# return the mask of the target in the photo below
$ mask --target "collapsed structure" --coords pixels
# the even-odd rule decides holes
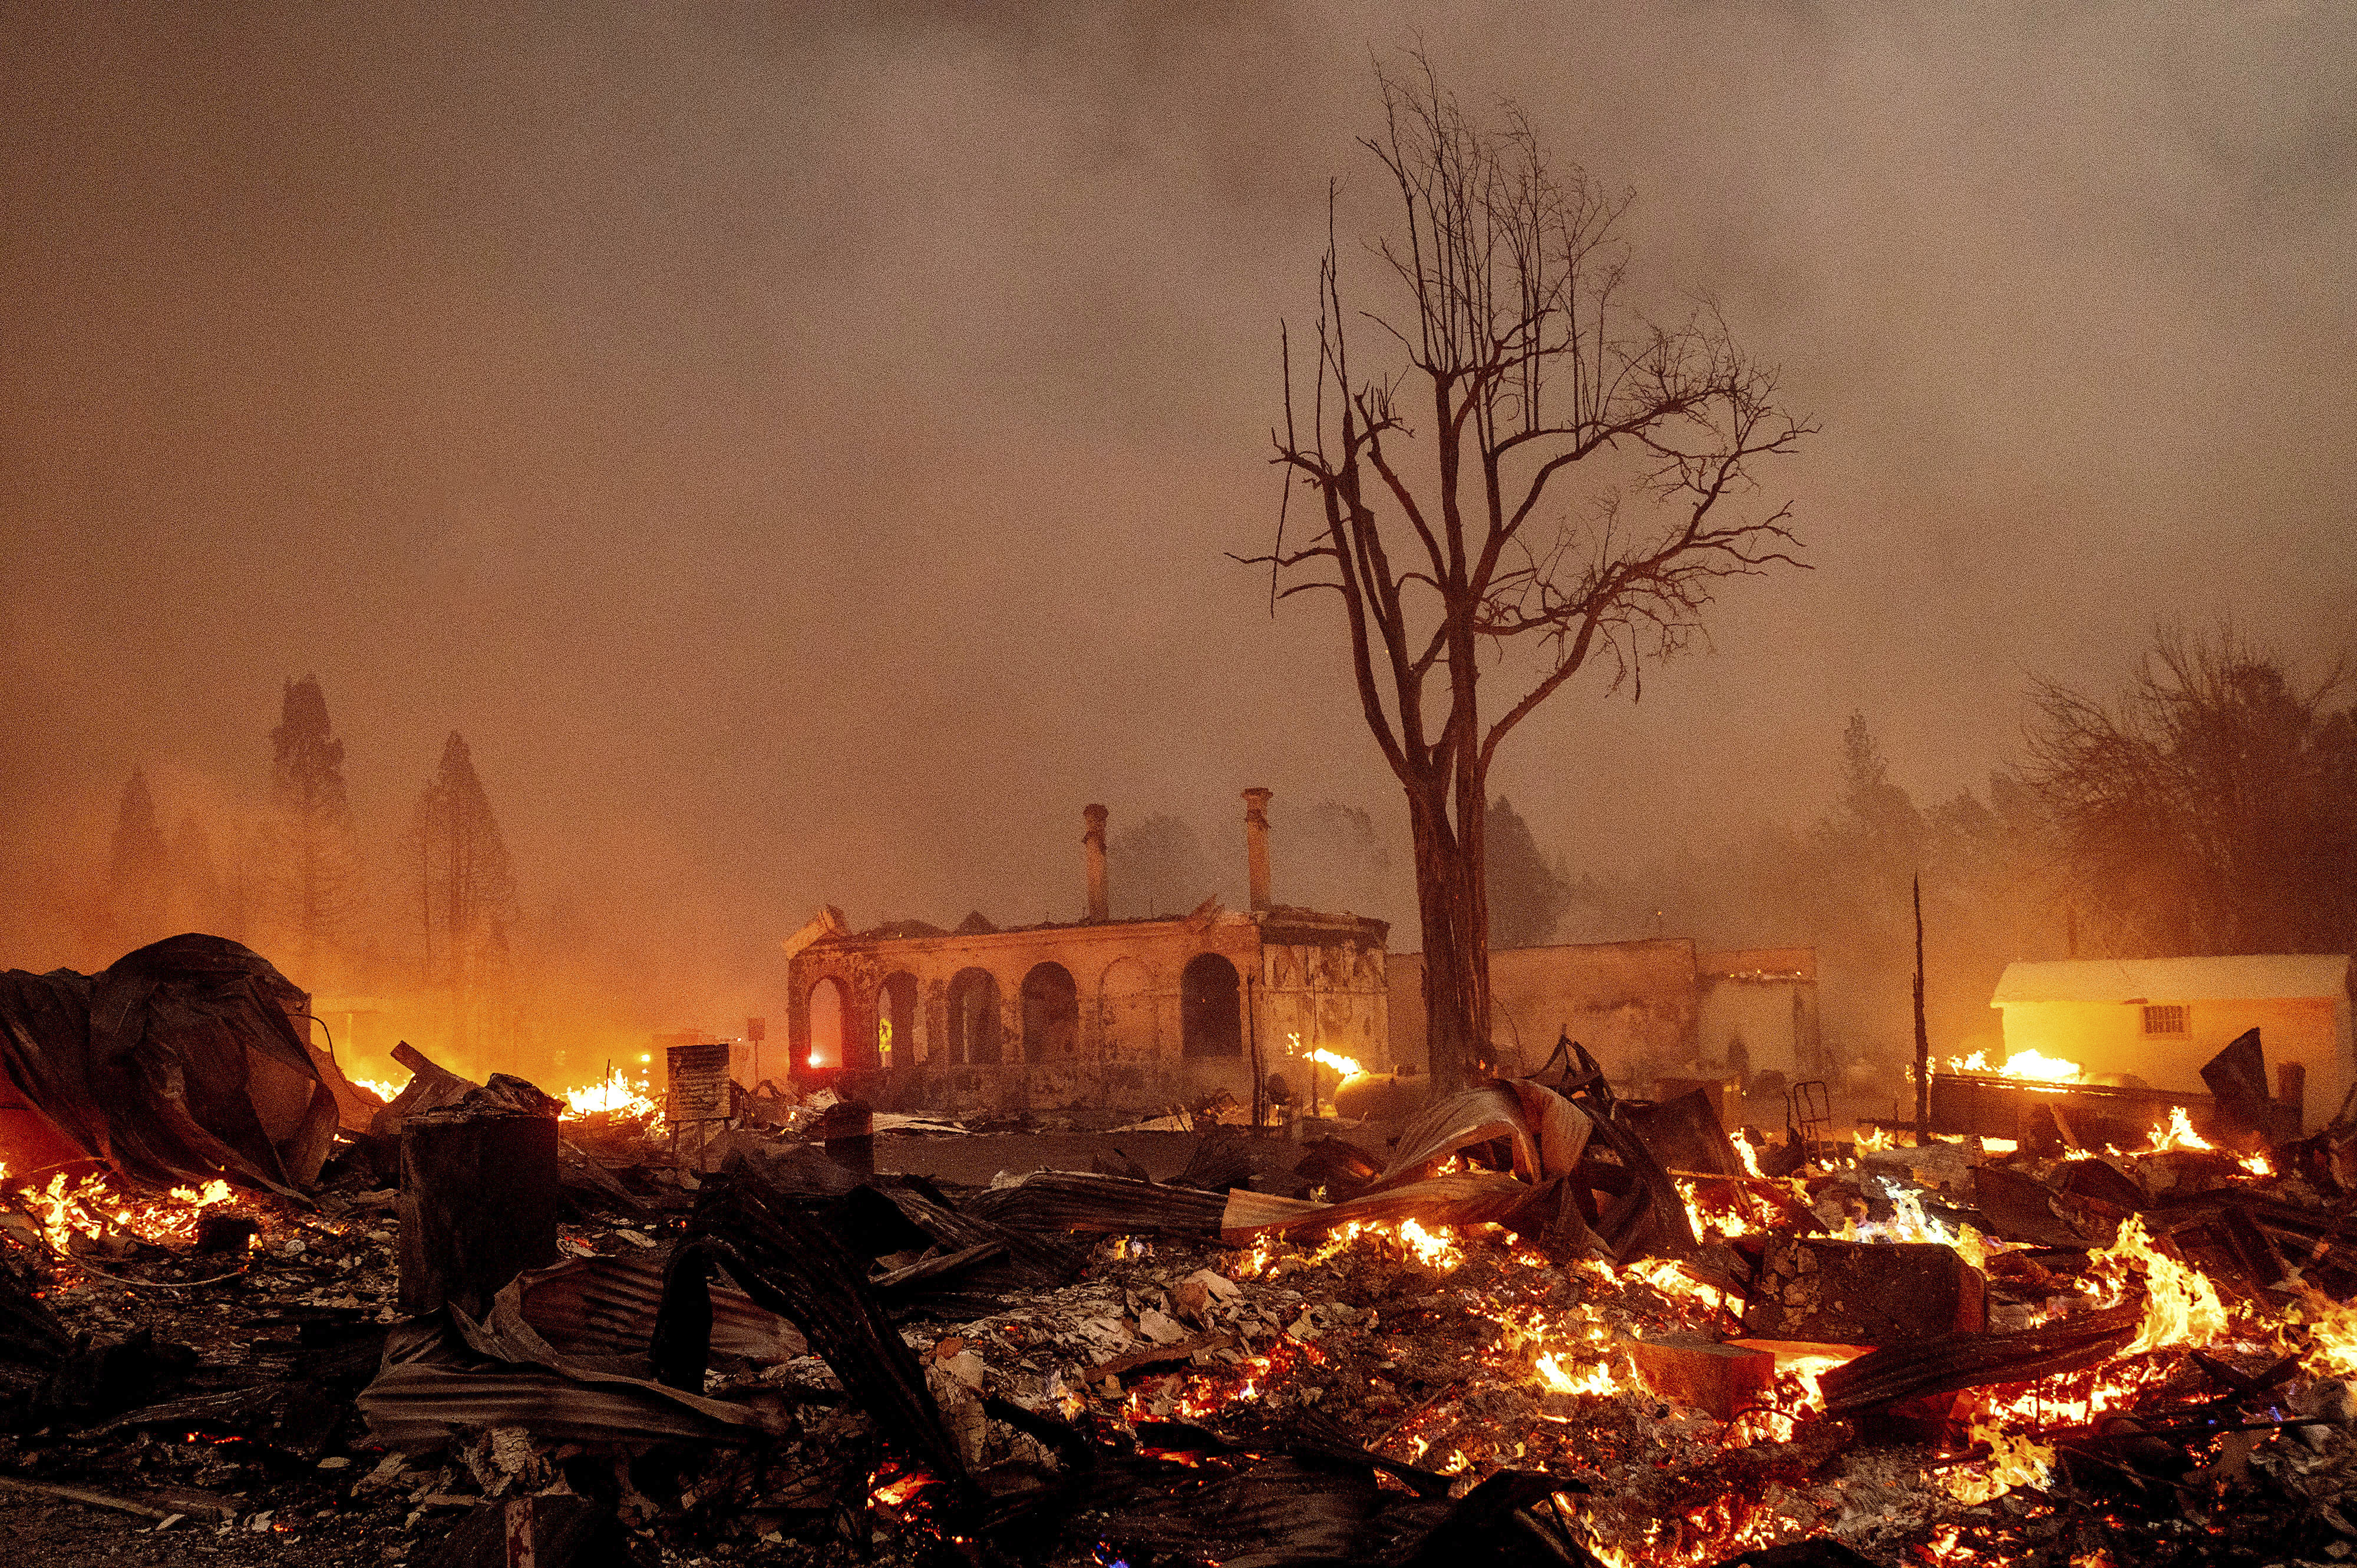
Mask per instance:
[[[0,1182],[0,1497],[106,1510],[92,1530],[313,1536],[318,1554],[429,1568],[614,1568],[651,1560],[1026,1566],[1497,1563],[1598,1568],[1907,1568],[2346,1562],[2357,1546],[2357,1121],[2345,1109],[2308,1133],[2279,1116],[2258,1031],[2231,1040],[2165,1122],[2106,1144],[2072,1112],[2108,1086],[2052,1078],[2039,1144],[1730,1137],[1700,1087],[1663,1102],[1632,1101],[1571,1041],[1538,1068],[1307,1143],[1238,1129],[1110,1134],[1082,1147],[1089,1170],[1023,1163],[1024,1135],[927,1121],[928,1133],[847,1134],[835,1096],[726,1095],[688,1158],[643,1102],[595,1112],[501,1076],[476,1085],[402,1047],[412,1079],[311,1166],[298,1133],[338,1091],[280,1036],[297,993],[253,953],[188,938],[92,977],[12,977],[10,1073],[37,1093],[41,1066],[112,1074],[79,1176]],[[242,1059],[251,1047],[302,1082],[294,1141],[251,1142],[273,1114]],[[221,1144],[155,1157],[183,1114]],[[189,1160],[229,1179],[158,1192]]]
[[[1083,919],[1001,930],[977,914],[952,931],[909,920],[853,933],[830,908],[789,943],[789,1051],[796,1082],[832,1088],[881,1109],[956,1112],[1186,1106],[1221,1096],[1249,1105],[1270,1073],[1292,1076],[1287,1092],[1305,1092],[1309,1053],[1321,1051],[1367,1064],[1385,1059],[1390,1024],[1383,920],[1281,905],[1272,897],[1265,789],[1245,789],[1250,908],[1230,911],[1211,899],[1187,916],[1111,919],[1105,850],[1106,808],[1091,804],[1084,814],[1087,912]]]

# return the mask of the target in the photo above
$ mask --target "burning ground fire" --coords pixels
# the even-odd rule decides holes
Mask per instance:
[[[1471,1483],[1507,1469],[1593,1478],[1598,1495],[1579,1504],[1587,1538],[1600,1561],[1631,1567],[1706,1564],[1754,1547],[1836,1532],[1863,1545],[1913,1535],[1919,1561],[1958,1563],[2018,1561],[2030,1535],[2061,1520],[2101,1468],[2101,1444],[2169,1418],[2191,1385],[2293,1357],[2309,1376],[2341,1377],[2357,1369],[2357,1310],[2309,1293],[2287,1312],[2258,1292],[2225,1288],[2130,1213],[2026,1322],[2032,1326],[2125,1310],[2134,1325],[2097,1363],[1951,1395],[1943,1418],[1957,1449],[1915,1487],[1862,1452],[1844,1461],[1848,1423],[1827,1416],[1824,1380],[1861,1355],[1859,1348],[1775,1345],[1775,1378],[1755,1401],[1717,1419],[1686,1404],[1682,1388],[1648,1378],[1644,1345],[1680,1334],[1719,1342],[1737,1331],[1739,1303],[1690,1265],[1661,1259],[1558,1268],[1494,1224],[1461,1229],[1419,1222],[1351,1223],[1310,1242],[1264,1240],[1232,1259],[1231,1272],[1244,1287],[1293,1285],[1328,1307],[1304,1309],[1275,1341],[1225,1369],[1151,1380],[1125,1394],[1122,1419],[1243,1422],[1354,1380],[1378,1412],[1405,1403],[1405,1367],[1424,1362],[1416,1387],[1436,1389],[1380,1431],[1374,1452]],[[1810,1170],[1790,1179],[1680,1183],[1695,1231],[1710,1245],[1792,1228],[1797,1211],[1824,1233],[1861,1243],[1940,1243],[2001,1281],[2039,1271],[2031,1245],[1992,1238],[1932,1210],[1926,1194],[1868,1174]],[[2150,1148],[2115,1161],[2211,1150],[2180,1118],[2155,1129]],[[2218,1181],[2230,1186],[2272,1174],[2266,1161],[2216,1158]],[[1349,1353],[1397,1314],[1406,1318],[1377,1351]],[[1865,1189],[1867,1211],[1826,1207],[1830,1191]],[[1813,1486],[1760,1477],[1815,1472]],[[2120,1561],[2080,1552],[2052,1562]]]
[[[11,1209],[0,1221],[15,1220],[20,1235],[31,1230],[59,1259],[77,1258],[124,1240],[167,1247],[192,1245],[206,1213],[238,1203],[238,1197],[225,1181],[216,1178],[199,1187],[176,1187],[159,1197],[125,1192],[115,1183],[100,1176],[53,1173],[47,1184],[14,1184],[5,1165],[0,1165],[0,1189]]]

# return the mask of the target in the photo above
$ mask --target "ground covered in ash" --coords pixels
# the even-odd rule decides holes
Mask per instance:
[[[1233,1478],[1311,1470],[1319,1445],[1387,1464],[1375,1484],[1405,1494],[1440,1477],[1447,1502],[1502,1471],[1552,1477],[1566,1530],[1605,1564],[1715,1564],[1778,1542],[1835,1541],[1884,1566],[2013,1562],[2062,1568],[2204,1563],[2348,1563],[2357,1543],[2357,1447],[2348,1386],[2323,1375],[2313,1293],[2230,1301],[2244,1328],[2210,1337],[2204,1357],[2166,1347],[2109,1362],[2102,1441],[2041,1458],[1990,1429],[1941,1451],[1935,1433],[1825,1418],[1807,1360],[1787,1365],[1768,1400],[1728,1423],[1658,1397],[1632,1373],[1628,1341],[1669,1333],[1733,1337],[1732,1303],[1677,1264],[1552,1262],[1495,1225],[1431,1230],[1411,1222],[1249,1247],[1107,1235],[1065,1286],[909,1315],[899,1326],[968,1467],[1008,1497],[1071,1469],[1070,1434],[1123,1455],[1130,1495],[1092,1498],[1050,1535],[978,1561],[1107,1562],[1089,1533],[1125,1540],[1130,1567],[1220,1560],[1189,1507],[1226,1508]],[[394,1195],[355,1162],[332,1177],[314,1210],[240,1195],[202,1206],[216,1251],[199,1251],[185,1203],[113,1190],[24,1199],[4,1221],[8,1265],[75,1334],[73,1348],[7,1391],[18,1430],[0,1438],[0,1515],[24,1554],[56,1568],[117,1563],[430,1566],[485,1499],[573,1494],[615,1510],[627,1556],[640,1564],[929,1563],[973,1559],[942,1530],[926,1477],[903,1471],[824,1360],[712,1359],[705,1391],[778,1411],[775,1434],[755,1445],[612,1449],[532,1440],[519,1426],[468,1431],[435,1453],[398,1455],[378,1444],[355,1406],[396,1320]],[[634,1213],[577,1206],[561,1236],[569,1255],[650,1258],[679,1240],[698,1178],[646,1162]],[[1856,1175],[1827,1175],[1816,1197],[1867,1213]],[[1999,1391],[2007,1399],[2068,1402],[2075,1385],[2054,1380]],[[2263,1383],[2220,1419],[2220,1391]],[[2208,1412],[2197,1437],[2180,1434],[2185,1411]],[[942,1183],[953,1203],[978,1189]]]

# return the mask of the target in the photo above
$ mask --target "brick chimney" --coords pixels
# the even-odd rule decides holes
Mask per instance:
[[[1092,803],[1084,807],[1085,830],[1083,839],[1086,854],[1087,920],[1092,924],[1109,920],[1109,907],[1105,833],[1108,813],[1106,806]]]
[[[1265,810],[1273,792],[1265,788],[1256,787],[1244,789],[1250,906],[1254,912],[1265,911],[1271,908],[1268,838],[1269,828]]]

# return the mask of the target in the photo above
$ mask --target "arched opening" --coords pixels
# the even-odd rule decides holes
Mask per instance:
[[[1232,963],[1217,953],[1202,953],[1188,962],[1181,978],[1182,1050],[1185,1057],[1235,1057],[1243,1054],[1242,1018],[1238,972]]]
[[[815,982],[807,995],[806,1004],[809,1024],[809,1066],[816,1069],[844,1067],[845,993],[839,982],[831,975]]]
[[[1071,1059],[1077,1055],[1079,1017],[1076,983],[1068,970],[1059,963],[1048,961],[1034,966],[1026,976],[1021,987],[1024,1059],[1032,1062]]]
[[[1160,1056],[1157,1015],[1147,971],[1138,959],[1124,956],[1108,964],[1099,982],[1100,1032],[1104,1060],[1146,1060]]]
[[[900,971],[887,977],[878,989],[876,999],[876,1053],[880,1066],[887,1070],[905,1069],[919,1064],[915,1028],[919,983],[913,975]]]
[[[960,972],[952,981],[947,996],[950,1032],[949,1051],[951,1062],[972,1065],[996,1065],[1000,1059],[1000,993],[996,980],[985,970],[973,967]]]

